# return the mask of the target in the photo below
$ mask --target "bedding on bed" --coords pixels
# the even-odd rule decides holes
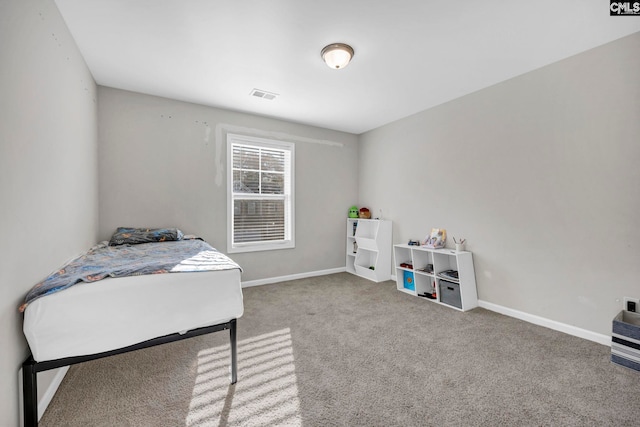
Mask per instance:
[[[118,227],[116,231],[112,236],[109,242],[109,246],[114,246],[126,244],[136,244],[158,242],[183,240],[184,235],[180,230],[175,228],[160,228],[154,229],[144,228]]]
[[[24,312],[28,304],[39,298],[68,288],[76,284],[93,282],[110,277],[122,277],[139,275],[184,272],[214,271],[236,269],[242,271],[241,267],[227,256],[221,253],[202,240],[192,239],[128,245],[110,246],[104,241],[79,257],[74,259],[33,287],[25,298],[25,302],[20,307],[20,311]]]

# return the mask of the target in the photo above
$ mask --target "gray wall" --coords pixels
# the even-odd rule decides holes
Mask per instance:
[[[97,135],[96,89],[95,84],[53,1],[3,0],[0,4],[0,219],[3,239],[0,258],[0,426],[18,426],[18,370],[28,352],[22,331],[22,316],[17,309],[29,289],[68,259],[82,252],[95,243],[97,236]],[[48,385],[49,373],[40,384],[42,392]]]
[[[386,217],[394,221],[394,243],[404,243],[410,238],[423,239],[431,227],[447,228],[449,236],[468,238],[467,249],[473,251],[480,300],[609,336],[613,316],[622,309],[622,296],[640,297],[640,228],[640,196],[640,32],[614,42],[363,134],[360,139],[359,204],[383,209]]]
[[[259,129],[266,138],[285,134],[284,139],[295,143],[295,249],[233,254],[233,258],[244,268],[243,281],[248,281],[307,272],[344,267],[345,263],[344,229],[348,208],[357,200],[357,136],[313,127],[108,88],[99,87],[99,155],[100,239],[108,239],[117,226],[164,227],[178,227],[184,232],[199,235],[223,252],[227,250],[226,129]]]
[[[259,129],[270,135],[282,135],[296,143],[296,249],[233,255],[245,268],[244,281],[344,266],[344,222],[347,208],[359,197],[360,202],[394,221],[394,242],[423,237],[431,227],[447,227],[450,235],[469,238],[468,248],[474,252],[480,298],[485,301],[609,335],[611,318],[620,308],[623,295],[638,297],[640,229],[635,225],[639,206],[640,114],[640,33],[358,136],[106,88],[97,88],[52,0],[3,0],[0,6],[0,220],[5,238],[0,260],[0,425],[18,425],[17,371],[27,352],[17,307],[30,287],[68,259],[110,235],[117,225],[182,227],[186,233],[197,233],[224,251],[226,247],[226,147],[223,128]],[[316,142],[338,142],[340,147]]]

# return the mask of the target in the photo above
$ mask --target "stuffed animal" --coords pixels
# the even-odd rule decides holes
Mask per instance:
[[[349,210],[348,218],[357,218],[359,217],[358,208],[357,206],[352,206]]]
[[[359,218],[365,219],[369,219],[371,218],[371,214],[369,209],[365,207],[359,209]]]

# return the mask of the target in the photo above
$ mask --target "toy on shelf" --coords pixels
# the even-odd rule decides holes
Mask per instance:
[[[357,206],[352,206],[349,210],[348,218],[357,218],[359,217],[359,213],[358,208]]]
[[[371,213],[369,209],[365,207],[361,207],[359,211],[359,218],[366,219],[370,219],[371,217]]]
[[[430,235],[428,235],[425,241],[423,246],[430,248],[438,249],[440,248],[444,248],[446,241],[446,230],[444,229],[432,228]]]

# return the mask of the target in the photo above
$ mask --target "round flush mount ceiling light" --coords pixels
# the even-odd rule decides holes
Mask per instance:
[[[354,56],[354,51],[352,47],[343,43],[334,43],[322,48],[321,55],[326,64],[333,69],[340,69],[346,67]]]

